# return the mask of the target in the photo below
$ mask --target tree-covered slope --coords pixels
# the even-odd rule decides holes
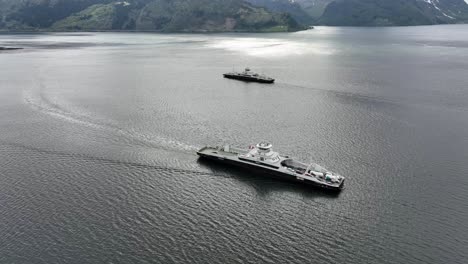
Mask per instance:
[[[52,25],[56,21],[64,18],[89,6],[94,4],[110,2],[110,0],[0,0],[0,28],[7,29],[21,29],[42,28],[46,28]]]
[[[286,14],[272,13],[263,8],[255,7],[243,1],[233,0],[158,0],[150,3],[141,12],[136,21],[136,28],[140,30],[144,30],[156,27],[161,30],[166,31],[292,31],[301,29],[301,26],[290,16]]]
[[[397,26],[460,23],[468,23],[468,4],[463,0],[0,0],[0,30],[57,30],[61,31],[78,30],[141,30],[171,32],[249,31],[294,31],[304,28],[299,24],[319,24],[335,26]]]
[[[305,10],[299,3],[293,0],[246,0],[250,3],[257,6],[265,7],[269,10],[276,12],[287,13],[291,15],[295,20],[302,24],[309,24],[313,22],[314,18],[309,14]]]
[[[358,0],[247,0],[257,5],[266,7],[277,12],[288,12],[297,20],[307,24],[312,23],[317,23],[326,25],[343,26],[395,26],[420,25],[433,24],[464,23],[468,21],[468,0]]]
[[[468,21],[468,5],[462,0],[335,0],[328,5],[319,20],[320,24],[340,26],[393,26],[422,25],[435,24],[462,23]]]
[[[242,0],[93,0],[0,0],[0,29],[7,30],[58,30],[62,31],[75,30],[142,30],[172,32],[177,31],[193,32],[222,31],[293,31],[303,29],[289,14],[271,12],[261,7],[256,7]]]
[[[294,2],[298,3],[305,11],[310,16],[314,19],[318,19],[323,13],[328,4],[334,0],[294,0]]]

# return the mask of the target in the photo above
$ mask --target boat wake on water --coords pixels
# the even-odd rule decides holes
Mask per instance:
[[[169,165],[165,164],[146,164],[138,162],[132,161],[128,161],[113,159],[102,157],[98,157],[80,153],[73,153],[65,152],[54,150],[49,150],[32,146],[25,145],[20,143],[16,143],[3,141],[0,141],[1,145],[15,148],[19,148],[49,155],[55,155],[64,157],[77,158],[83,160],[96,161],[100,161],[108,163],[112,163],[122,165],[129,167],[137,167],[148,168],[154,170],[158,170],[169,171],[179,173],[189,173],[193,175],[200,175],[218,177],[228,178],[232,178],[232,176],[226,173],[216,173],[212,170],[207,168],[205,170],[203,167],[191,168],[182,168]]]
[[[46,96],[43,82],[41,82],[40,87],[33,89],[27,89],[23,91],[23,99],[25,103],[33,109],[40,112],[61,120],[80,125],[117,134],[120,140],[124,139],[126,144],[136,145],[144,147],[161,149],[189,153],[193,153],[193,151],[197,150],[197,147],[174,139],[159,135],[148,135],[134,131],[130,131],[112,123],[94,119],[88,115],[78,113],[68,110],[56,101],[52,101]]]
[[[99,162],[109,164],[114,164],[127,167],[128,168],[135,168],[148,169],[157,172],[167,172],[176,173],[180,176],[185,175],[200,177],[215,177],[217,181],[224,180],[236,179],[250,182],[250,184],[262,184],[263,188],[265,183],[270,183],[272,188],[276,189],[281,188],[287,189],[295,186],[287,184],[271,184],[275,182],[266,178],[251,178],[246,175],[244,171],[239,171],[234,168],[228,170],[223,167],[217,167],[213,164],[204,163],[204,160],[199,160],[196,167],[191,167],[183,168],[177,166],[159,163],[155,164],[147,164],[133,161],[113,159],[80,153],[72,153],[45,149],[18,143],[9,142],[0,140],[0,144],[8,148],[22,149],[39,153],[46,155],[58,156],[68,158],[78,159],[82,161],[93,162]],[[335,197],[329,195],[333,193],[324,192],[319,195],[326,195],[329,197]]]

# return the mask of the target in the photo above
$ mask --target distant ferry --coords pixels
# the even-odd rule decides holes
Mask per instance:
[[[253,72],[248,68],[247,68],[242,72],[236,72],[226,73],[222,75],[226,78],[227,78],[240,80],[252,82],[267,83],[272,83],[276,80],[275,79],[262,75]]]
[[[197,153],[200,157],[209,159],[265,173],[281,179],[294,181],[334,191],[339,191],[343,189],[344,183],[344,177],[327,170],[319,165],[313,163],[307,164],[297,161],[287,156],[281,156],[276,152],[272,151],[272,144],[266,142],[262,142],[254,146],[250,146],[248,150],[241,149],[229,146],[207,147],[200,149]]]

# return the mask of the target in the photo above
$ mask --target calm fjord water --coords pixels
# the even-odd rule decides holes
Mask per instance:
[[[321,28],[297,33],[263,34],[174,35],[115,33],[63,34],[0,34],[0,46],[21,46],[25,50],[0,52],[0,263],[190,263],[466,263],[468,249],[468,25],[396,28]],[[243,147],[264,139],[271,141],[277,150],[305,161],[312,160],[346,176],[346,188],[340,195],[331,195],[312,189],[256,176],[244,171],[226,169],[199,161],[194,152],[203,145],[229,142]],[[247,66],[278,79],[275,85],[250,84],[221,78],[222,73]]]

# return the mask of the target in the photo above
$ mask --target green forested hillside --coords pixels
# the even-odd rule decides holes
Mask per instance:
[[[328,4],[334,0],[295,0],[295,2],[299,4],[305,11],[307,13],[314,19],[316,19],[320,17],[323,13]]]
[[[295,1],[287,0],[246,0],[250,3],[257,6],[265,7],[269,10],[276,12],[288,13],[296,20],[300,23],[305,24],[309,24],[313,23],[314,19],[300,4]]]
[[[420,25],[455,23],[464,23],[468,21],[468,6],[464,0],[333,0],[326,8],[323,14],[318,21],[321,24],[343,26],[395,26]]]
[[[175,32],[251,31],[261,32],[282,31],[294,31],[303,29],[303,25],[317,24],[335,26],[398,26],[461,23],[468,23],[468,4],[463,0],[0,0],[0,30],[20,31],[41,30],[72,31],[89,30],[125,30]]]
[[[401,26],[416,25],[441,24],[464,23],[468,23],[468,0],[249,0],[250,2],[267,7],[275,11],[284,12],[288,12],[299,21],[307,23],[312,23],[335,26]],[[304,14],[313,20],[311,21],[304,19]]]
[[[60,31],[79,30],[141,30],[171,32],[198,32],[221,31],[293,31],[303,29],[290,15],[283,13],[274,13],[262,7],[256,7],[242,0],[127,0],[123,1],[101,0],[0,0],[0,29],[7,30],[56,30]]]

